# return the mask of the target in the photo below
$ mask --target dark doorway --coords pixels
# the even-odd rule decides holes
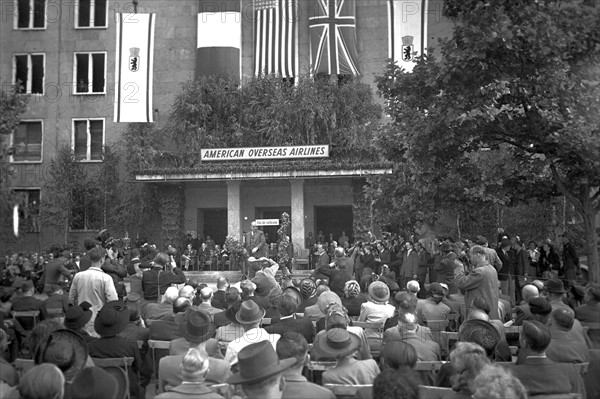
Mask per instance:
[[[227,235],[227,208],[213,208],[211,209],[199,209],[199,220],[202,212],[203,237],[205,241],[208,235],[214,240],[216,244],[221,245],[224,243]]]
[[[350,242],[353,242],[353,213],[352,206],[315,206],[315,230],[313,233],[314,237],[317,237],[319,230],[323,231],[326,240],[328,240],[329,234],[333,232],[334,239],[337,241],[344,231],[349,238]]]
[[[291,209],[283,207],[281,208],[256,208],[256,219],[277,219],[281,221],[281,217],[283,212],[287,212],[291,219]],[[278,238],[277,233],[278,229],[282,226],[278,225],[279,226],[261,226],[260,229],[264,232],[267,239],[267,243],[277,243]],[[287,234],[291,236],[291,222]]]

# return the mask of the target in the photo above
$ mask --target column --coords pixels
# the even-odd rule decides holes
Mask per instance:
[[[291,237],[294,247],[296,250],[305,248],[305,224],[304,201],[304,179],[295,179],[290,180],[291,188],[291,227],[292,225]]]
[[[241,234],[241,181],[227,181],[227,210],[228,236],[231,236],[241,242],[242,239]]]

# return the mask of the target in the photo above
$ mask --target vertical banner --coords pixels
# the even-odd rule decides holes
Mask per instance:
[[[428,24],[427,20],[428,14],[428,0],[388,0],[388,22],[389,44],[389,58],[397,62],[400,67],[409,72],[412,72],[417,57],[425,54],[427,44]]]
[[[356,29],[356,19],[355,0],[315,0],[309,22],[311,58],[312,69],[314,74],[359,75],[358,63]]]
[[[297,75],[298,49],[298,7],[297,0],[254,0],[254,14],[255,24],[254,28],[255,48],[255,75],[270,74],[277,74],[285,78],[293,78]]]
[[[242,21],[240,0],[201,1],[199,3],[197,41],[196,79],[202,76],[215,75],[236,78],[239,82],[241,75],[241,19]]]
[[[153,122],[153,113],[152,102],[154,39],[155,18],[156,14],[132,13],[116,13],[116,22],[117,32],[115,72],[116,88],[115,95],[114,122]]]

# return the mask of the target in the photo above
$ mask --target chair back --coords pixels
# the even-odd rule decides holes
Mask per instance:
[[[34,366],[34,360],[30,359],[16,358],[14,361],[14,367],[17,372],[18,372],[19,376],[21,376]]]
[[[372,390],[372,384],[364,385],[337,384],[324,384],[324,387],[330,390],[335,394],[338,399],[352,398],[356,397],[357,391],[362,388],[368,389]]]
[[[18,319],[32,319],[33,327],[36,325],[39,318],[40,312],[39,310],[35,310],[33,311],[11,311],[11,316],[12,314],[13,319],[17,320]]]
[[[158,380],[158,376],[159,362],[161,358],[166,356],[169,354],[170,344],[171,341],[151,340],[148,340],[148,345],[151,351],[152,363],[154,373],[154,377],[157,382]],[[158,393],[158,383],[155,387],[157,395]]]
[[[419,399],[442,399],[446,396],[452,394],[453,392],[452,388],[446,388],[433,386],[429,386],[419,385]]]
[[[374,330],[378,333],[375,337],[371,336],[367,336],[367,341],[369,345],[372,357],[376,359],[380,358],[382,345],[383,345],[383,336],[384,330],[385,320],[379,322],[370,322],[352,321],[352,326],[359,327],[365,329]]]
[[[92,358],[92,360],[96,366],[102,368],[110,374],[116,379],[123,394],[118,396],[130,399],[130,387],[129,370],[132,366],[134,359],[133,357],[122,357],[120,358]]]

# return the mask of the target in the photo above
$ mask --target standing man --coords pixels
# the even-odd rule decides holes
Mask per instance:
[[[255,220],[251,224],[251,231],[246,234],[246,247],[250,256],[257,258],[263,257],[268,257],[268,249],[265,237],[263,232],[260,229],[259,231]]]
[[[88,254],[91,264],[89,269],[76,274],[73,280],[69,294],[69,301],[75,305],[79,305],[83,302],[89,302],[92,306],[92,317],[85,326],[84,330],[94,337],[98,336],[94,328],[94,321],[99,310],[108,302],[113,301],[118,301],[118,296],[112,278],[107,274],[102,271],[101,266],[104,259],[104,250],[96,247],[90,250]]]
[[[510,297],[511,305],[514,305],[516,300],[516,294],[515,279],[517,275],[521,275],[520,270],[518,270],[517,255],[515,251],[512,247],[512,243],[508,236],[503,236],[500,244],[500,248],[497,249],[498,256],[502,263],[502,267],[498,272],[498,278],[500,282],[502,293]]]
[[[171,271],[165,270],[166,265],[170,263],[170,256],[162,252],[156,255],[154,259],[154,263],[151,270],[144,271],[142,277],[142,286],[145,300],[150,301],[156,301],[161,299],[161,297],[172,284],[182,284],[186,282],[186,277],[182,270],[178,268],[175,268]]]
[[[71,272],[66,266],[67,262],[70,255],[68,251],[63,251],[59,257],[51,260],[46,266],[45,272],[45,276],[44,293],[49,294],[55,290],[61,287],[60,281],[61,275],[67,278],[71,276]]]
[[[569,287],[573,287],[576,283],[576,279],[577,271],[579,268],[579,258],[574,247],[570,242],[569,237],[563,234],[563,250],[562,252],[563,268],[565,275],[565,279]]]
[[[469,314],[472,301],[477,297],[482,297],[491,309],[489,315],[490,319],[499,319],[498,304],[498,275],[495,268],[487,261],[485,248],[476,244],[471,250],[471,263],[475,269],[468,271],[460,267],[455,268],[454,281],[457,288],[465,291],[465,298],[466,314]]]

